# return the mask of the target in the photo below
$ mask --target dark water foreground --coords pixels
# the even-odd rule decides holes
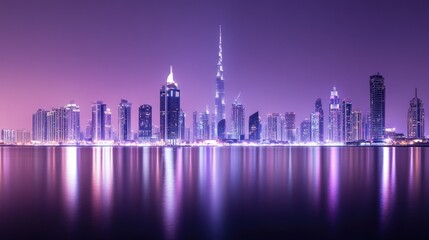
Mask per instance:
[[[111,147],[0,147],[0,239],[17,238],[63,239],[104,238],[129,239],[134,238],[157,239],[391,239],[429,239],[429,148],[353,147],[226,147],[217,148],[205,147],[197,148]]]

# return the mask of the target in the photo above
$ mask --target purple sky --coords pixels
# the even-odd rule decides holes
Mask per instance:
[[[258,110],[265,117],[268,112],[296,111],[298,124],[313,111],[315,99],[321,96],[326,118],[330,91],[335,84],[341,97],[353,100],[353,107],[369,111],[369,75],[379,72],[385,77],[387,126],[406,133],[406,116],[409,102],[416,86],[423,101],[428,104],[429,78],[429,1],[318,1],[260,1],[253,3],[245,1],[44,1],[0,1],[0,128],[31,128],[31,116],[37,109],[63,106],[73,99],[81,108],[82,128],[90,117],[91,101],[104,100],[113,111],[115,126],[117,119],[117,105],[122,97],[133,103],[133,130],[137,128],[137,107],[146,102],[154,107],[154,124],[159,124],[159,90],[169,73],[169,64],[173,65],[175,78],[182,92],[182,108],[188,113],[187,126],[191,125],[191,112],[204,110],[207,104],[213,111],[218,43],[218,25],[222,23],[227,116],[230,117],[230,105],[235,96],[241,92],[241,101],[245,106],[247,116]]]

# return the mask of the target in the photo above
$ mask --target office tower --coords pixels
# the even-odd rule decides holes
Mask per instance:
[[[244,106],[240,103],[238,101],[238,96],[237,98],[232,105],[232,119],[231,123],[232,131],[233,138],[240,140],[244,140],[245,130],[244,125],[245,121],[244,114]]]
[[[199,126],[198,128],[199,124],[198,113],[197,111],[194,111],[192,116],[193,128],[192,127],[193,131],[193,137],[192,141],[195,142],[196,142],[200,139],[199,134]]]
[[[259,116],[259,112],[256,112],[250,116],[249,119],[249,140],[258,141],[261,139],[261,130],[262,126],[261,124],[261,120]]]
[[[106,139],[105,135],[106,131],[106,116],[105,118],[106,110],[106,104],[105,104],[101,101],[97,101],[92,104],[92,118],[91,122],[92,128],[91,135],[93,143],[94,142],[107,140]]]
[[[324,114],[322,106],[322,102],[320,98],[317,98],[315,102],[315,111],[318,112],[319,112],[319,134],[320,138],[319,141],[322,142],[324,141]]]
[[[267,115],[267,139],[270,141],[281,141],[282,139],[281,132],[282,134],[282,126],[281,122],[282,116],[278,113],[272,113]]]
[[[301,122],[300,129],[300,142],[306,143],[304,142],[310,142],[311,140],[311,123],[309,119],[307,118]],[[320,112],[319,113],[320,115]]]
[[[181,109],[179,115],[179,139],[182,141],[186,140],[185,139],[185,120],[186,116],[185,112]]]
[[[341,142],[341,133],[340,129],[341,125],[340,126],[341,120],[341,112],[339,98],[338,93],[335,86],[334,88],[333,86],[333,90],[331,91],[329,109],[329,120],[328,127],[329,141],[332,142]]]
[[[131,111],[132,103],[131,103],[124,99],[121,99],[121,100],[118,106],[118,138],[120,142],[128,141],[132,140],[131,127]]]
[[[226,136],[226,121],[227,120],[223,119],[222,120],[218,122],[217,128],[217,132],[218,140],[224,140]]]
[[[378,73],[375,75],[370,76],[370,107],[371,129],[371,138],[374,140],[379,140],[384,138],[385,130],[385,92],[384,77]]]
[[[417,89],[415,89],[415,96],[410,102],[410,104],[408,112],[408,121],[407,128],[408,138],[417,138],[421,139],[424,138],[424,128],[425,124],[424,119],[424,108],[422,100],[417,97]]]
[[[92,119],[89,119],[88,122],[87,126],[85,130],[85,140],[87,141],[91,141],[92,137]]]
[[[77,105],[73,102],[71,102],[64,107],[65,109],[66,126],[65,139],[68,142],[75,142],[80,140],[80,109],[78,105]]]
[[[152,135],[152,108],[149,104],[144,104],[139,107],[139,140],[142,141],[147,141],[151,139]]]
[[[285,122],[286,137],[285,140],[292,143],[296,141],[296,130],[297,132],[295,125],[295,113],[293,112],[286,112],[284,116]],[[319,131],[320,131],[320,127],[319,126]],[[319,111],[319,115],[320,117],[320,113]],[[320,136],[320,132],[319,133]],[[319,121],[320,123],[320,120]],[[319,140],[320,142],[320,139]]]
[[[352,141],[352,122],[351,118],[352,108],[352,104],[350,100],[346,99],[345,98],[342,102],[341,107],[341,136],[342,142],[345,142]]]
[[[16,134],[15,130],[7,129],[0,129],[0,142],[4,144],[15,144],[16,142]]]
[[[201,112],[199,118],[199,127],[198,125],[199,133],[199,140],[209,140],[210,138],[210,115],[208,111],[208,110],[205,112]]]
[[[31,135],[30,131],[23,129],[19,129],[15,131],[16,135],[15,133],[16,139],[16,143],[22,145],[29,144],[31,141]]]
[[[188,127],[185,128],[184,141],[188,143],[191,142],[191,129]]]
[[[161,139],[167,144],[175,144],[179,143],[179,126],[180,104],[180,89],[178,88],[178,84],[174,81],[173,74],[172,66],[170,66],[170,72],[167,78],[166,84],[161,87],[160,94],[160,134]]]
[[[60,143],[65,142],[66,125],[66,121],[65,108],[53,108],[52,110],[47,112],[47,141],[53,143]]]
[[[108,108],[106,108],[105,113],[105,139],[103,140],[107,140],[111,141],[112,140],[117,141],[118,139],[118,135],[113,128],[112,125],[111,114],[112,116],[111,110]]]
[[[359,110],[354,110],[356,111],[352,111],[351,117],[352,125],[352,134],[351,141],[359,141],[364,139],[363,136],[363,130],[362,126],[363,126],[362,112]]]
[[[313,112],[310,117],[311,121],[311,141],[314,142],[319,142],[320,138],[320,129],[319,131],[320,123],[320,113],[318,112]]]
[[[219,26],[219,50],[217,67],[216,80],[215,106],[215,122],[214,126],[217,127],[218,123],[223,119],[226,119],[225,108],[225,98],[224,85],[223,66],[222,59],[223,61],[222,52],[222,41],[221,26]],[[217,134],[217,129],[214,129],[213,132]]]
[[[42,109],[39,109],[33,114],[32,119],[32,139],[34,142],[41,143],[45,142],[47,139],[47,111]]]
[[[370,132],[371,130],[370,123],[371,125],[370,114],[368,113],[362,115],[362,139],[365,140],[371,140],[371,137]]]

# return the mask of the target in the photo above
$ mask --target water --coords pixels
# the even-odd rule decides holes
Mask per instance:
[[[190,148],[120,147],[0,147],[0,238],[80,239],[84,238],[117,239],[143,238],[152,239],[370,239],[410,238],[429,239],[429,148],[389,147],[197,147]]]

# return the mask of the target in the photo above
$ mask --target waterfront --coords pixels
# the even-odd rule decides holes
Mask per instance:
[[[179,148],[159,147],[0,147],[0,235],[1,239],[14,238],[42,238],[47,239],[80,238],[114,238],[127,239],[135,237],[154,239],[274,239],[295,238],[340,239],[429,238],[429,190],[429,164],[425,162],[429,155],[429,148],[411,147],[185,147]]]

